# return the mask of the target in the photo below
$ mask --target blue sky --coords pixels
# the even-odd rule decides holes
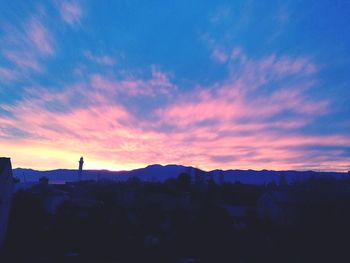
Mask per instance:
[[[75,167],[80,155],[85,155],[87,168],[129,169],[153,163],[176,163],[197,166],[207,170],[213,168],[327,170],[346,171],[350,169],[350,107],[349,68],[350,25],[347,16],[350,12],[350,1],[115,1],[5,1],[0,2],[0,154],[12,157],[15,166],[49,169],[60,167]]]

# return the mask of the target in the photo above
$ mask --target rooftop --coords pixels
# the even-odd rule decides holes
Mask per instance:
[[[5,169],[8,164],[11,164],[11,162],[10,158],[2,157],[0,157],[0,175],[4,169]]]

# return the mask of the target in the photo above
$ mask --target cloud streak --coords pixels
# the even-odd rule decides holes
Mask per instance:
[[[6,24],[3,28],[4,33],[1,37],[0,40],[2,44],[0,47],[0,55],[8,64],[2,68],[0,76],[1,80],[14,82],[22,80],[34,73],[40,73],[44,72],[44,67],[43,62],[47,59],[55,55],[55,42],[52,34],[45,24],[46,15],[44,9],[40,9],[35,13],[30,15],[30,17],[24,22],[18,25]]]
[[[65,23],[66,23],[72,26],[72,25],[80,23],[80,21],[83,15],[83,12],[81,6],[77,3],[79,2],[71,1],[61,1],[60,4],[59,8],[60,14]]]
[[[51,37],[48,31],[44,25],[40,20],[38,17],[32,17],[28,23],[26,27],[27,33],[27,38],[31,43],[38,51],[40,53],[44,55],[52,55],[54,54],[54,50]]]
[[[6,83],[12,81],[16,80],[17,76],[17,73],[13,70],[2,67],[0,67],[0,82],[1,80]]]
[[[350,137],[343,135],[307,135],[300,131],[316,119],[330,112],[329,100],[315,100],[308,97],[306,91],[313,88],[317,67],[306,58],[279,57],[275,55],[252,59],[238,49],[234,49],[228,61],[229,73],[226,79],[206,87],[197,87],[188,91],[179,93],[179,87],[173,83],[169,75],[152,66],[150,77],[114,77],[107,74],[89,74],[87,78],[65,87],[58,92],[36,87],[28,88],[26,92],[26,99],[15,105],[1,105],[4,110],[11,113],[12,117],[0,117],[0,144],[5,145],[12,144],[11,152],[18,157],[18,164],[34,167],[25,157],[27,153],[23,150],[23,145],[36,151],[38,155],[49,152],[58,163],[68,167],[75,167],[75,159],[82,154],[88,159],[87,168],[131,169],[152,163],[179,163],[197,166],[204,169],[224,168],[259,169],[303,169],[346,170],[350,158],[343,153],[350,146]],[[134,103],[136,98],[149,102],[153,99],[164,100],[164,103],[154,104],[146,108],[142,104]],[[51,161],[42,159],[36,168],[46,169],[52,166]],[[320,146],[335,147],[325,151],[317,151]],[[16,137],[10,129],[17,129]],[[272,91],[266,87],[275,87]],[[21,137],[21,130],[26,136]]]
[[[97,64],[108,66],[112,66],[115,65],[116,62],[114,58],[110,56],[106,55],[97,56],[92,54],[90,51],[85,51],[87,52],[84,52],[85,57],[91,61]]]

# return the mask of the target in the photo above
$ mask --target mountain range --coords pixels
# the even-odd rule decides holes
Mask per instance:
[[[105,180],[124,181],[131,177],[136,177],[143,181],[157,181],[162,182],[171,178],[175,178],[181,173],[189,173],[194,180],[196,175],[202,176],[202,178],[207,179],[211,178],[216,182],[224,181],[233,183],[238,181],[242,183],[251,184],[264,184],[273,182],[278,183],[283,176],[289,184],[296,181],[302,181],[313,176],[327,176],[334,177],[338,179],[348,176],[348,173],[332,172],[298,171],[291,170],[285,171],[261,170],[220,170],[204,171],[200,169],[189,166],[177,165],[172,164],[163,166],[164,165],[154,164],[147,167],[126,171],[92,170],[84,170],[82,176],[82,180]],[[45,171],[40,171],[31,169],[17,168],[13,170],[13,175],[21,180],[21,182],[33,182],[38,181],[40,177],[47,177],[50,183],[64,183],[78,180],[78,171],[70,169],[61,169]]]

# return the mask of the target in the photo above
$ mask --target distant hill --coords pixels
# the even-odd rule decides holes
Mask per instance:
[[[131,177],[137,177],[143,181],[164,181],[168,179],[177,177],[180,173],[184,172],[190,174],[193,180],[196,174],[200,174],[203,178],[207,179],[212,178],[214,181],[219,182],[221,177],[227,182],[238,182],[252,184],[262,184],[274,182],[278,183],[283,174],[288,182],[292,182],[298,180],[302,181],[312,176],[330,176],[338,178],[347,176],[347,173],[327,172],[301,171],[281,171],[263,170],[259,171],[253,170],[222,170],[204,171],[190,166],[174,165],[162,165],[156,164],[142,168],[129,171],[88,170],[83,170],[83,176],[84,180],[109,180],[124,181]],[[23,182],[33,182],[38,181],[39,178],[44,176],[48,178],[50,183],[63,183],[71,181],[77,181],[78,177],[78,170],[61,169],[46,171],[40,171],[29,169],[18,168],[13,170],[14,176],[19,178]]]

